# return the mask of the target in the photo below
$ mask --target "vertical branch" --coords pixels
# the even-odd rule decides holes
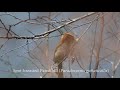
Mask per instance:
[[[0,21],[4,28],[7,32],[6,37],[7,35],[7,38],[9,33],[12,37],[12,35],[10,32],[10,28],[9,31],[1,19],[0,20]]]
[[[98,47],[96,53],[96,62],[95,69],[94,70],[97,70],[99,65],[99,59],[100,51],[102,44],[102,40],[104,28],[104,14],[100,19],[100,25],[101,25],[100,29],[100,33]],[[97,72],[95,71],[94,74],[94,76],[92,77],[96,78],[97,76]]]
[[[47,39],[46,52],[47,64],[49,68],[49,33],[46,37]],[[49,12],[48,16],[48,20],[50,23],[51,18],[51,12]],[[50,24],[49,22],[48,25],[48,32],[50,29]],[[51,77],[51,72],[50,75]]]
[[[14,33],[11,29],[12,26],[10,24],[8,29],[1,19],[0,18],[0,23],[2,24],[4,28],[7,32],[6,36],[8,37],[9,35],[12,36],[12,34],[17,35],[15,36],[20,36],[15,33],[15,31]]]
[[[71,64],[69,59],[69,71],[71,68]],[[72,78],[72,73],[70,71],[70,78]]]
[[[46,56],[48,60],[49,58],[49,53],[48,55],[49,49],[49,33],[47,36],[47,45]],[[51,13],[50,11],[48,16],[49,20],[51,20]],[[48,23],[48,32],[50,29],[50,23]]]
[[[95,42],[96,32],[97,28],[97,24],[98,20],[97,20],[95,28],[94,39],[93,46],[91,50],[90,62],[89,69],[90,70],[91,70],[92,58],[93,58],[92,55],[94,54]],[[90,79],[92,77],[91,74],[93,73],[89,72],[90,76]]]

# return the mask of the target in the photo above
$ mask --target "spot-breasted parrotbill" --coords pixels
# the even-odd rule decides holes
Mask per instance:
[[[54,58],[53,59],[54,63],[58,64],[58,71],[62,69],[62,63],[68,56],[70,52],[72,47],[76,41],[75,37],[71,34],[69,33],[64,33],[61,37],[60,41],[56,48],[55,47]],[[63,72],[58,72],[57,75],[58,73],[58,78],[62,78],[63,76]]]

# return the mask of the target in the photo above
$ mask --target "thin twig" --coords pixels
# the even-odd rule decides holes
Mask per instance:
[[[39,39],[37,38],[41,39],[39,38],[46,36],[44,35],[49,35],[49,34],[58,30],[66,26],[78,21],[92,15],[96,14],[96,12],[91,12],[93,13],[89,13],[86,15],[73,19],[69,22],[68,22],[63,25],[57,27],[46,32],[39,34],[41,35],[36,35],[32,37],[0,37],[0,38],[9,39],[37,39],[35,38]]]
[[[98,20],[96,23],[95,30],[94,39],[93,46],[91,52],[90,61],[89,70],[91,70],[92,59],[93,57],[92,58],[93,54],[93,53],[95,45],[95,40],[96,34],[97,24]],[[90,72],[89,71],[90,77],[91,79],[92,75],[91,77],[92,73]]]
[[[69,71],[71,69],[71,65],[70,60],[68,60],[69,62]],[[72,73],[70,71],[70,78],[72,78]]]
[[[95,69],[93,70],[97,70],[99,65],[99,57],[102,44],[102,40],[104,28],[104,15],[103,15],[100,20],[101,20],[101,30],[99,40],[99,44],[96,54],[97,52],[96,56],[97,54],[96,58],[96,62]],[[92,77],[96,78],[97,76],[97,72],[94,72],[94,76]]]

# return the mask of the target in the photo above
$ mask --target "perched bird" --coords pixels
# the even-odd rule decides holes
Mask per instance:
[[[68,33],[64,33],[61,37],[61,39],[55,50],[54,54],[54,58],[53,59],[54,63],[58,65],[58,70],[57,75],[58,73],[58,78],[63,78],[63,72],[61,72],[62,67],[62,63],[68,56],[72,47],[74,44],[76,40],[74,36],[72,34]]]

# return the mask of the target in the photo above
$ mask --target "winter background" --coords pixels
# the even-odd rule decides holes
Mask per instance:
[[[72,59],[71,58],[67,58],[63,63],[63,69],[67,70],[71,69],[76,70],[81,70],[83,69],[79,66],[81,65],[87,70],[91,69],[90,68],[90,62],[91,64],[91,68],[93,69],[95,65],[96,59],[95,52],[96,54],[96,49],[99,45],[99,40],[101,25],[101,20],[100,16],[103,15],[104,17],[104,29],[102,39],[102,45],[100,49],[99,58],[100,62],[99,63],[99,68],[97,69],[104,69],[109,71],[107,72],[101,72],[97,73],[97,78],[119,78],[120,76],[120,42],[119,44],[120,38],[120,13],[118,12],[96,12],[93,14],[84,18],[74,22],[59,29],[42,38],[30,39],[20,39],[10,38],[10,39],[7,37],[34,37],[35,35],[39,35],[48,31],[59,27],[60,26],[77,18],[82,17],[83,17],[91,12],[0,12],[0,78],[42,78],[40,77],[47,78],[55,78],[57,77],[55,73],[37,72],[23,72],[19,70],[29,70],[48,69],[53,65],[53,63],[52,58],[53,60],[54,51],[56,46],[59,41],[61,35],[65,32],[69,32],[73,33],[78,37],[79,37],[87,30],[85,34],[82,37],[82,38],[79,43],[80,47],[77,52],[77,60],[72,63]],[[90,77],[90,73],[82,72],[65,72],[64,74],[64,78],[90,78],[93,76],[93,72]],[[18,70],[17,72],[14,72],[14,70]],[[91,50],[93,50],[93,54]],[[95,47],[94,45],[95,42]]]

